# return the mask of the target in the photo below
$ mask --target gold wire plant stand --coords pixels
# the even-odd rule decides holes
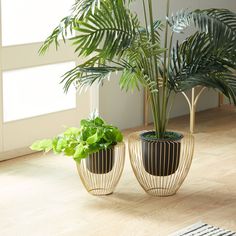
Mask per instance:
[[[124,168],[125,154],[125,145],[122,141],[110,149],[100,151],[90,155],[89,157],[84,159],[79,162],[77,162],[77,166],[78,172],[82,181],[82,182],[86,189],[90,194],[99,196],[112,194],[114,190],[118,183]]]
[[[146,161],[144,159],[142,147],[142,142],[140,136],[141,132],[142,133],[146,131],[142,131],[140,132],[136,132],[131,134],[128,139],[130,161],[135,175],[139,183],[146,192],[151,195],[158,196],[170,196],[175,194],[181,186],[187,175],[189,171],[192,161],[194,149],[194,138],[192,134],[187,133],[183,133],[183,138],[177,142],[181,144],[173,146],[180,149],[179,152],[178,162],[175,161],[175,167],[171,164],[170,155],[166,155],[164,151],[164,156],[158,157],[162,162],[162,167],[158,166],[158,161],[152,161],[157,167],[153,167],[157,169],[164,167],[164,171],[168,170],[170,174],[160,174],[162,170],[157,172],[147,171],[147,167],[144,166]],[[170,144],[163,144],[164,145],[169,145],[166,149],[170,148]],[[153,143],[151,143],[150,146],[155,148]],[[172,171],[169,171],[168,168],[172,168]],[[153,155],[152,150],[149,155]],[[174,152],[169,150],[168,154],[169,153]],[[150,168],[153,168],[151,165]]]

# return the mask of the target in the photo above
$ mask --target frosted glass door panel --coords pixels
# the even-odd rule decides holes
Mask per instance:
[[[58,64],[43,66],[30,68],[3,72],[3,110],[4,122],[22,119],[50,113],[75,108],[76,106],[76,94],[75,89],[71,88],[67,94],[64,94],[63,85],[58,83],[61,81],[61,75],[75,66],[75,62],[67,62]]]
[[[71,7],[74,3],[74,0],[2,0],[2,40],[3,46],[23,44],[44,41],[54,28],[58,25],[60,20],[65,16],[69,15]]]

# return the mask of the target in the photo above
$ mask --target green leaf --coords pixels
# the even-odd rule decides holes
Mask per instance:
[[[95,134],[91,136],[86,140],[88,144],[93,144],[99,141],[100,137],[98,136],[98,132],[95,133]]]
[[[56,137],[52,139],[52,147],[53,151],[55,154],[59,154],[56,149],[57,149],[57,144],[59,140],[59,137]]]
[[[75,148],[73,147],[69,147],[69,146],[65,148],[64,153],[66,156],[73,156],[75,153]]]
[[[66,136],[74,135],[78,135],[80,133],[80,129],[75,127],[71,127],[67,129],[67,130],[62,134]]]
[[[111,125],[105,123],[103,119],[99,117],[93,117],[93,118],[81,120],[81,128],[72,127],[65,130],[65,132],[52,139],[46,139],[36,142],[30,147],[34,150],[41,151],[48,151],[52,149],[55,154],[59,154],[62,153],[67,156],[73,156],[75,161],[79,161],[84,158],[87,158],[89,154],[99,151],[99,150],[108,148],[116,144],[121,141],[123,137],[121,133],[118,128]]]
[[[83,119],[80,121],[80,125],[81,127],[88,126],[91,124],[91,121],[87,119]]]
[[[56,149],[55,149],[57,153],[61,153],[64,149],[65,148],[67,147],[67,140],[66,139],[62,137],[63,138],[59,138],[56,146]]]
[[[100,126],[101,126],[105,123],[104,122],[100,117],[96,117],[94,120],[95,125]]]
[[[114,132],[115,130],[111,128],[107,129],[106,128],[104,136],[105,140],[110,141],[115,141],[116,137],[116,132]]]
[[[117,132],[116,139],[117,142],[122,142],[123,140],[123,136],[121,132]]]
[[[88,155],[88,147],[82,144],[79,144],[76,149],[73,157],[76,159],[82,159],[87,157]]]
[[[31,150],[39,151],[43,151],[47,152],[51,150],[52,148],[52,140],[48,139],[42,139],[44,140],[40,140],[35,142],[30,146]]]

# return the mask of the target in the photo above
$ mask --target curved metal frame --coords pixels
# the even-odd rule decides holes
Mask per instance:
[[[198,91],[197,95],[194,87],[191,91],[191,98],[189,98],[185,92],[182,92],[183,95],[187,101],[189,107],[190,115],[190,131],[193,135],[195,128],[195,123],[196,109],[197,103],[201,95],[204,91],[206,88],[204,87],[202,88],[201,88],[199,92]]]
[[[133,171],[138,181],[141,186],[148,194],[156,196],[167,196],[174,195],[178,190],[181,186],[187,175],[189,171],[192,161],[194,149],[194,138],[192,134],[185,133],[183,139],[179,142],[181,143],[180,148],[179,164],[175,171],[171,172],[172,174],[165,176],[159,176],[153,175],[149,173],[145,170],[144,163],[144,158],[142,152],[142,143],[140,137],[140,133],[145,132],[143,131],[139,132],[136,132],[130,135],[128,139],[130,160]],[[170,155],[166,155],[164,151],[162,159],[163,160],[167,159],[167,163],[171,163],[170,160]],[[151,156],[153,153],[150,144],[150,148],[149,152]],[[160,168],[157,165],[156,168]]]
[[[89,169],[86,162],[86,159],[81,160],[80,164],[77,161],[77,168],[82,182],[86,189],[90,194],[99,196],[101,195],[105,195],[112,194],[119,181],[124,168],[125,156],[125,144],[122,142],[114,146],[114,163],[111,169],[112,170],[106,173],[102,174],[100,174],[92,173]]]

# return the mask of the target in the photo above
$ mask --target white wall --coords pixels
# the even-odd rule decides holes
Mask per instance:
[[[133,93],[129,92],[128,93],[120,91],[118,83],[118,76],[113,76],[109,82],[105,82],[104,86],[100,88],[99,101],[100,114],[108,121],[118,126],[123,129],[133,127],[139,126],[143,124],[143,92],[137,92],[137,91]],[[208,1],[204,0],[172,0],[171,14],[181,9],[214,8],[226,8],[236,12],[236,0],[212,0]],[[218,102],[218,97],[216,92],[212,90],[206,90],[202,95],[199,101],[197,109],[198,111],[208,109],[217,106]],[[180,116],[188,113],[188,106],[183,96],[179,94],[176,97],[174,106],[170,117]],[[165,19],[165,0],[154,0],[153,2],[156,9],[155,15],[162,19]],[[137,0],[133,7],[137,13],[142,14],[141,0]]]
[[[99,96],[100,100],[99,102],[100,114],[106,121],[111,123],[117,126],[122,129],[139,126],[143,124],[143,91],[138,91],[130,92],[121,91],[119,87],[119,76],[115,74],[110,81],[106,81],[100,89]]]

